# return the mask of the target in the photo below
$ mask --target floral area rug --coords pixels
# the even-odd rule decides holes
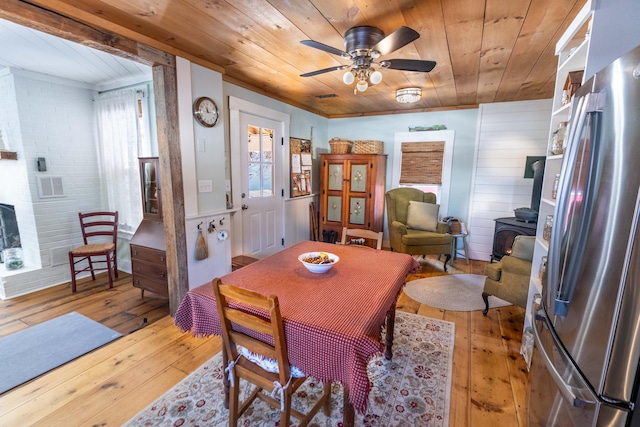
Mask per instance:
[[[372,384],[366,415],[356,414],[355,426],[448,426],[448,420],[454,339],[454,323],[397,311],[394,334],[393,357],[391,361],[387,361],[382,354],[376,356],[368,363],[368,373]],[[223,405],[222,379],[223,375],[222,358],[220,352],[124,425],[129,427],[154,426],[226,426],[228,422],[228,412]],[[258,398],[239,421],[238,426],[272,427],[279,426],[279,412]],[[309,423],[309,427],[342,427],[342,408],[343,388],[339,383],[332,386],[331,417],[326,417],[321,409]],[[294,399],[294,407],[305,413],[322,394],[322,384],[309,378],[298,390]],[[253,389],[251,384],[241,383],[241,400],[247,397]],[[292,417],[292,425],[297,425],[297,420]]]

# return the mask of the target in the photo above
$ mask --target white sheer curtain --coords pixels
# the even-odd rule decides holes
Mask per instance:
[[[126,231],[135,231],[142,220],[141,194],[138,161],[139,151],[143,138],[138,125],[139,116],[136,89],[124,89],[100,94],[96,99],[96,106],[100,147],[100,152],[106,185],[109,209],[118,211],[120,227]]]

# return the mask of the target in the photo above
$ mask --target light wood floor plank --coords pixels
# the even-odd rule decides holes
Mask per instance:
[[[131,348],[138,343],[144,340],[173,325],[171,317],[166,318],[147,327],[135,334],[125,336],[108,345],[101,348],[37,378],[13,390],[0,395],[0,425],[4,425],[4,417],[8,412],[13,411],[24,405],[32,405],[34,401],[41,402],[40,397],[43,393],[47,393],[62,382],[81,374],[97,364],[110,360],[118,354]]]
[[[16,407],[7,414],[9,420],[17,422],[21,420],[28,420],[32,423],[41,419],[66,405],[70,405],[69,410],[81,402],[84,394],[93,389],[94,384],[106,381],[120,374],[129,373],[129,381],[134,381],[139,375],[139,362],[144,361],[148,364],[154,365],[153,357],[157,357],[159,351],[179,338],[174,327],[170,326],[147,338],[130,346],[115,354],[106,357],[101,348],[91,353],[91,357],[87,355],[69,363],[45,375],[49,382],[44,388],[49,388],[46,392],[38,394],[37,400],[42,407],[26,404]]]
[[[501,339],[477,334],[473,334],[471,340],[471,387],[470,392],[471,410],[471,425],[478,426],[489,426],[496,425],[514,426],[518,425],[512,391],[509,385],[510,381],[507,358],[503,349]]]
[[[524,323],[524,310],[513,306],[509,306],[500,309],[499,315],[505,353],[510,356],[507,359],[511,387],[513,392],[513,398],[517,413],[519,425],[526,425],[527,415],[527,403],[528,369],[523,356],[517,356],[520,352],[522,341],[522,326]]]
[[[455,323],[455,337],[450,406],[449,425],[459,427],[465,427],[470,425],[469,399],[470,379],[469,373],[471,369],[470,358],[470,316],[468,312],[457,312],[447,311],[443,320],[449,321]]]
[[[130,275],[122,274],[109,291],[105,276],[98,276],[97,280],[82,279],[77,293],[72,295],[68,283],[8,301],[0,301],[0,336],[72,311],[77,311],[125,334],[122,338],[0,396],[0,425],[35,425],[50,426],[65,425],[118,426],[125,422],[221,350],[220,338],[203,339],[180,333],[172,322],[166,300],[147,293],[142,299],[139,289],[133,288]],[[437,309],[419,303],[401,293],[396,309],[454,322],[456,326],[450,412],[450,427],[480,427],[496,425],[526,426],[526,394],[527,370],[519,351],[524,310],[515,306],[490,310],[488,318],[478,312],[456,312]],[[455,274],[482,274],[486,262],[472,261],[468,266],[463,259],[455,259]],[[424,263],[421,272],[407,279],[447,275],[442,270],[442,263],[429,256],[431,264]],[[141,326],[144,317],[149,321],[146,327],[128,334]]]
[[[165,391],[170,389],[182,380],[187,376],[184,372],[173,367],[169,366],[158,375],[125,394],[123,393],[120,398],[103,409],[99,412],[88,419],[84,425],[90,426],[111,427],[116,427],[122,425],[162,395]]]
[[[136,389],[138,384],[142,384],[160,376],[165,369],[199,345],[192,338],[184,335],[176,339],[174,327],[172,330],[172,340],[145,359],[113,376],[108,377],[102,372],[93,373],[89,372],[86,378],[79,376],[61,385],[64,389],[78,390],[78,395],[72,399],[76,401],[72,409],[65,405],[52,412],[40,421],[45,425],[55,425],[66,426],[78,422],[83,425],[88,425],[86,421],[91,415],[94,408],[102,406],[107,402],[117,402],[122,394],[127,394]],[[93,381],[94,378],[105,378],[101,381]],[[51,393],[57,393],[56,388]]]

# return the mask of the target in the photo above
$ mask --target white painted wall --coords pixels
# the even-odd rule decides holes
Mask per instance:
[[[312,200],[316,200],[316,209],[318,205],[317,193],[319,186],[319,154],[329,151],[328,138],[329,119],[323,117],[232,84],[224,82],[225,102],[225,110],[228,111],[228,100],[230,96],[289,115],[290,119],[289,135],[293,137],[311,140],[313,165],[312,176],[312,195],[298,198],[291,198],[285,197],[284,206],[285,223],[284,229],[285,247],[290,246],[300,241],[309,239],[309,204]],[[241,254],[242,242],[238,242],[235,238],[232,244],[232,256]],[[233,159],[230,149],[226,155],[231,157],[231,169],[238,166],[238,162]],[[288,159],[289,148],[288,141],[285,141],[285,159]],[[285,176],[289,177],[289,163],[285,161]],[[288,178],[285,182],[285,194],[290,194]],[[237,208],[241,203],[236,197],[233,201]],[[233,213],[232,217],[235,223],[240,214]],[[230,141],[229,132],[230,128],[226,132],[226,140]],[[227,147],[231,146],[229,141]]]
[[[392,188],[392,176],[391,169],[394,162],[394,138],[396,132],[407,132],[412,126],[422,126],[445,125],[447,129],[455,131],[452,159],[453,164],[451,173],[450,192],[448,206],[448,215],[455,216],[464,220],[468,212],[471,180],[478,110],[476,109],[415,113],[335,119],[329,120],[329,138],[338,137],[350,140],[380,140],[384,142],[384,153],[388,155],[387,166],[386,191]]]
[[[82,85],[48,76],[13,70],[0,79],[0,128],[8,129],[10,149],[18,152],[18,161],[3,161],[0,165],[0,202],[15,205],[25,259],[24,269],[0,273],[0,297],[5,298],[20,295],[68,281],[70,277],[68,262],[55,262],[64,258],[70,247],[82,245],[77,212],[105,208],[103,195],[94,129],[93,91]],[[65,197],[40,199],[36,179],[42,175],[63,177]],[[37,157],[45,157],[47,162],[47,172],[37,172],[36,161]]]
[[[640,44],[640,25],[638,25],[638,17],[640,17],[640,0],[593,0],[594,15],[592,25],[591,37],[584,80],[589,79],[592,75],[608,65],[615,60]]]
[[[470,191],[471,201],[469,207],[468,236],[469,258],[488,261],[492,252],[493,236],[495,226],[494,219],[501,217],[514,217],[513,210],[520,207],[530,207],[533,179],[523,179],[526,156],[546,156],[547,139],[549,132],[549,117],[551,109],[551,100],[540,100],[503,103],[482,104],[479,110],[477,126],[477,140],[473,168],[474,174]]]
[[[409,126],[446,125],[448,129],[455,130],[452,175],[449,199],[449,214],[463,218],[467,215],[470,196],[478,110],[468,110],[339,119],[328,119],[222,81],[219,73],[200,67],[178,58],[178,97],[180,130],[183,164],[187,239],[190,285],[195,287],[229,271],[231,256],[240,254],[232,249],[242,245],[232,245],[234,216],[237,209],[226,210],[225,184],[238,161],[230,157],[228,113],[228,99],[230,95],[290,115],[290,136],[312,139],[315,164],[313,175],[313,190],[318,193],[318,154],[329,151],[328,141],[333,135],[351,139],[377,139],[385,141],[385,153],[389,155],[386,188],[390,188],[393,160],[393,138],[396,131],[407,131]],[[34,272],[29,271],[29,266],[20,273],[19,281],[9,275],[1,279],[5,290],[0,297],[12,296],[69,281],[68,265],[50,266],[50,250],[77,243],[81,237],[78,228],[73,237],[64,237],[58,227],[77,228],[77,207],[69,204],[71,193],[83,194],[77,204],[87,210],[103,207],[101,187],[93,129],[93,112],[90,89],[46,80],[33,83],[26,79],[15,89],[13,77],[7,80],[0,76],[0,96],[9,91],[24,91],[20,97],[3,97],[3,102],[24,103],[17,107],[19,114],[0,116],[0,128],[17,128],[19,137],[29,138],[20,161],[0,163],[0,175],[6,171],[13,177],[23,175],[30,185],[18,191],[25,196],[25,210],[31,209],[35,219],[30,226],[25,220],[25,227],[38,228],[38,249],[33,261]],[[285,245],[289,246],[309,237],[309,202],[318,198],[313,196],[285,200]],[[46,157],[51,169],[47,173],[63,174],[70,191],[65,202],[37,200],[35,157]],[[218,103],[221,115],[219,125],[212,129],[203,128],[192,119],[191,107],[194,100],[203,95],[211,97]],[[207,235],[211,256],[205,261],[196,261],[194,257],[198,223],[221,220],[225,224],[216,228],[228,230],[231,236],[225,241],[219,241],[215,232]],[[199,193],[197,183],[203,179],[212,179],[214,190],[209,193]],[[26,119],[32,110],[45,117],[44,124],[36,126]],[[128,258],[128,246],[126,240],[120,246],[124,259]],[[62,107],[53,104],[51,99],[62,100]],[[5,197],[0,186],[0,202]],[[548,118],[550,106],[543,115]],[[87,190],[92,195],[85,200]]]

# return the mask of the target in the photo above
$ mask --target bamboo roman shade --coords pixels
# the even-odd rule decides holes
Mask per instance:
[[[442,185],[442,171],[445,141],[437,142],[406,142],[402,143],[401,148],[402,156],[401,161],[400,184],[423,184]]]

